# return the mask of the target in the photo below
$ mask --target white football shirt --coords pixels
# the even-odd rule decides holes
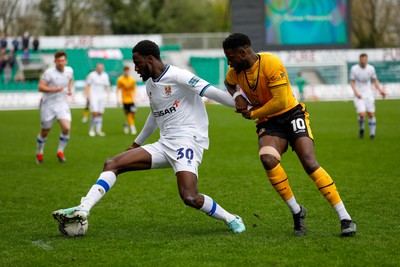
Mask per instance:
[[[67,100],[68,86],[70,81],[73,80],[73,70],[70,66],[65,66],[63,72],[61,72],[54,66],[46,70],[43,74],[41,79],[46,81],[48,87],[56,87],[60,86],[64,87],[64,90],[60,92],[43,92],[43,104],[49,104],[56,103]]]
[[[171,139],[183,137],[192,138],[204,149],[208,149],[209,145],[208,130],[208,116],[201,96],[210,85],[209,83],[190,72],[168,64],[165,70],[156,81],[150,78],[146,82],[146,88],[150,103],[151,111],[160,130],[160,142],[164,139]]]
[[[371,79],[376,79],[377,77],[375,69],[372,65],[368,64],[363,68],[358,64],[352,66],[350,73],[350,80],[354,80],[355,82],[355,86],[358,92],[363,96],[372,95],[371,84]]]
[[[110,82],[108,74],[103,71],[100,75],[97,71],[92,71],[88,76],[87,80],[87,84],[91,85],[90,86],[90,98],[104,98],[106,93],[106,89],[109,85],[110,87]]]

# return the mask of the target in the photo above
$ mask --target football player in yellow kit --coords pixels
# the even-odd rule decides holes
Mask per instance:
[[[257,124],[257,129],[260,159],[266,171],[269,181],[291,210],[294,222],[294,235],[306,235],[306,226],[305,221],[306,209],[298,204],[293,194],[286,174],[280,163],[282,154],[286,152],[289,144],[296,153],[305,170],[314,182],[320,191],[337,213],[341,223],[341,236],[350,236],[356,233],[356,225],[352,220],[343,203],[332,179],[329,175],[318,163],[315,156],[313,138],[305,105],[299,103],[293,94],[285,67],[276,55],[269,53],[255,53],[251,47],[251,42],[247,34],[235,33],[223,40],[223,48],[230,67],[226,76],[225,84],[228,90],[235,99],[237,112],[242,113],[243,117],[247,119],[255,120]],[[242,88],[246,98],[238,91],[238,87]]]
[[[123,69],[123,75],[120,76],[117,81],[117,100],[119,104],[122,98],[122,103],[127,120],[125,124],[124,131],[127,135],[130,129],[132,135],[135,135],[137,132],[135,125],[134,117],[137,110],[134,103],[134,99],[136,92],[136,83],[133,77],[129,75],[129,67],[125,66]],[[121,91],[121,98],[119,97],[118,92]]]

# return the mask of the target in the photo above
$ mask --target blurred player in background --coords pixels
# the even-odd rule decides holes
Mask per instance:
[[[89,94],[90,108],[91,114],[92,112],[92,117],[90,125],[89,136],[94,136],[96,135],[101,136],[105,136],[105,134],[102,130],[103,120],[103,116],[105,109],[106,102],[110,92],[110,82],[108,74],[104,70],[104,65],[101,63],[97,63],[96,69],[89,74],[87,80],[87,86]]]
[[[301,72],[298,72],[297,75],[297,79],[296,77],[295,82],[298,88],[299,92],[300,101],[303,101],[304,99],[304,87],[307,83],[306,79],[303,77]]]
[[[341,236],[348,236],[356,233],[356,225],[346,210],[333,181],[327,172],[317,163],[314,150],[313,136],[310,127],[305,105],[299,103],[293,94],[285,67],[277,56],[270,53],[254,53],[251,47],[251,42],[247,35],[236,33],[226,38],[223,42],[223,48],[230,67],[227,74],[225,83],[229,91],[233,96],[236,102],[236,109],[247,119],[256,120],[260,159],[266,171],[269,181],[288,206],[293,215],[295,235],[306,235],[306,226],[305,221],[306,209],[298,204],[293,194],[286,174],[280,163],[282,155],[286,152],[289,144],[296,153],[306,172],[315,183],[320,191],[337,213],[341,223]],[[237,85],[243,90],[249,102],[237,90]]]
[[[89,119],[90,105],[89,96],[89,92],[88,87],[85,87],[84,92],[83,92],[86,99],[86,102],[85,107],[83,111],[82,123],[86,123]]]
[[[130,130],[132,135],[135,135],[137,132],[134,119],[135,118],[135,114],[137,110],[134,103],[134,99],[136,94],[136,83],[133,77],[129,75],[130,68],[126,65],[123,69],[123,75],[120,76],[117,81],[117,92],[116,90],[117,98],[117,102],[120,107],[120,99],[122,99],[123,108],[126,116],[127,121],[125,122],[124,129],[125,134],[128,134]],[[121,92],[121,97],[119,96],[119,92]]]
[[[73,69],[65,64],[67,64],[67,56],[65,52],[60,51],[54,54],[55,59],[54,61],[55,65],[44,72],[38,86],[38,91],[43,92],[43,96],[40,107],[41,125],[41,130],[37,137],[37,145],[36,160],[38,164],[43,163],[43,153],[45,142],[55,120],[58,120],[61,128],[61,132],[59,138],[59,145],[57,151],[57,156],[60,162],[65,162],[64,150],[70,137],[71,119],[71,115],[69,106],[67,102],[67,95],[72,95],[73,85]]]
[[[364,138],[364,128],[365,118],[367,114],[369,121],[368,121],[370,133],[370,139],[374,139],[376,134],[375,102],[373,92],[371,86],[371,80],[373,80],[375,88],[379,91],[383,98],[387,95],[382,88],[377,77],[375,69],[372,65],[368,64],[368,55],[364,53],[359,56],[359,64],[353,65],[350,71],[350,85],[354,92],[354,103],[358,114],[359,132],[359,138]]]
[[[141,132],[128,150],[106,161],[103,171],[97,181],[81,201],[81,205],[67,209],[55,211],[53,215],[55,219],[61,222],[73,220],[84,220],[88,217],[90,209],[96,204],[115,183],[117,175],[129,171],[163,168],[173,168],[176,176],[180,195],[186,205],[200,210],[212,217],[224,221],[233,233],[239,233],[246,230],[241,218],[226,211],[207,195],[199,194],[197,189],[198,169],[202,159],[204,149],[208,149],[209,144],[208,131],[208,116],[201,96],[207,97],[225,105],[233,107],[235,103],[229,94],[212,86],[207,82],[188,71],[169,65],[165,65],[161,60],[159,47],[152,41],[145,40],[138,43],[132,50],[135,69],[146,83],[146,88],[150,101],[151,111]],[[141,146],[152,134],[158,127],[160,131],[160,138],[157,142]]]
[[[90,111],[90,107],[89,92],[89,88],[90,87],[86,86],[83,92],[84,95],[86,99],[86,103],[85,107],[83,111],[82,123],[86,123],[89,119]],[[87,81],[90,73],[95,70],[92,69],[88,74],[86,78],[86,82]]]

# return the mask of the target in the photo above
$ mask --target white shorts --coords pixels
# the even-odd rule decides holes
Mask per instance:
[[[181,138],[183,139],[165,140],[156,142],[151,144],[145,145],[142,148],[152,155],[152,169],[168,168],[172,167],[175,173],[182,171],[188,171],[194,173],[198,178],[198,168],[202,160],[203,152],[203,148],[198,145],[195,141],[187,138]]]
[[[90,98],[90,104],[89,102],[90,110],[92,113],[94,112],[99,113],[104,113],[106,103],[106,99],[103,97],[97,97],[95,98]]]
[[[373,96],[364,96],[360,99],[356,97],[354,99],[354,103],[356,108],[356,112],[359,113],[370,112],[374,113],[375,111],[375,100]]]
[[[50,129],[56,119],[59,120],[66,120],[70,121],[72,120],[69,105],[65,102],[60,102],[60,103],[48,105],[49,104],[43,103],[40,110],[41,124],[41,128],[44,129]]]

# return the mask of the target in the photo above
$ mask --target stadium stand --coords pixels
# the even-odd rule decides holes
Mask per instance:
[[[190,57],[189,61],[191,66],[197,75],[205,79],[213,85],[217,86],[223,83],[223,80],[220,78],[224,79],[228,67],[226,57]],[[221,75],[220,71],[223,71],[222,75]]]
[[[21,64],[15,64],[11,71],[11,76],[5,71],[0,71],[0,92],[19,91],[37,91],[38,81],[41,74],[50,63],[51,65],[53,58],[53,54],[58,50],[54,49],[44,49],[46,50],[34,51],[30,51],[30,57],[33,59],[38,60],[39,64],[27,64],[22,67]],[[64,49],[68,56],[68,65],[74,68],[74,77],[76,81],[84,81],[89,72],[94,69],[96,64],[100,62],[104,64],[106,70],[110,77],[112,84],[115,84],[118,77],[121,73],[125,61],[126,62],[131,62],[132,56],[131,48],[120,48],[123,58],[121,59],[112,59],[90,58],[88,56],[88,49]],[[170,51],[180,51],[181,47],[178,45],[166,45],[160,47],[162,58],[165,58],[165,52]],[[15,78],[18,73],[18,70],[23,68],[24,70],[25,81],[20,81],[16,82]],[[23,51],[18,51],[16,54],[17,61],[22,61],[22,55]],[[29,68],[33,69],[35,75],[31,76],[28,72]]]

